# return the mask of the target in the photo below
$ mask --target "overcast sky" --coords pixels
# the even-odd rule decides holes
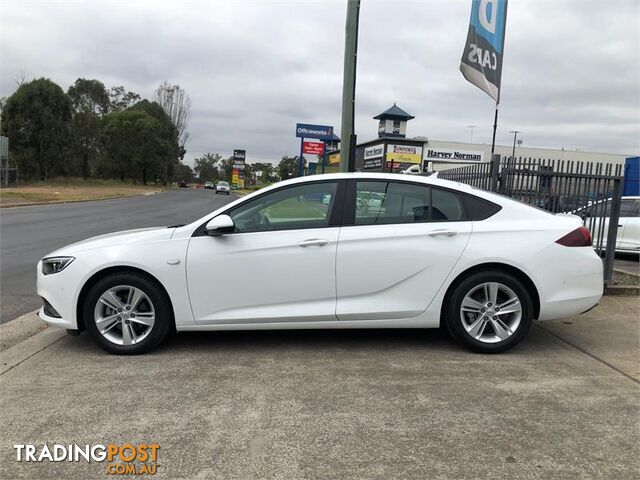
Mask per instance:
[[[297,155],[299,147],[294,131],[296,122],[335,125],[339,135],[346,1],[139,1],[56,1],[0,0],[0,97],[14,92],[17,78],[49,77],[66,90],[78,77],[97,78],[108,86],[123,85],[149,99],[163,80],[182,85],[192,99],[187,160],[207,151],[230,155],[233,148],[246,148],[249,162],[265,160],[277,161],[284,155]],[[510,144],[510,130],[521,130],[525,145],[633,154],[640,152],[640,3],[636,0],[510,0],[508,12],[498,143]],[[408,123],[407,136],[425,136],[435,140],[469,141],[471,125],[475,125],[474,141],[490,143],[493,114],[492,99],[461,77],[459,63],[468,27],[471,0],[361,1],[356,110],[356,131],[360,142],[377,136],[377,122],[371,118],[395,102],[417,118]]]

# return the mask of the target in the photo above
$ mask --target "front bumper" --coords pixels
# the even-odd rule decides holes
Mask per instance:
[[[38,261],[37,270],[37,292],[39,296],[47,300],[51,306],[60,316],[60,318],[49,315],[45,312],[44,306],[39,309],[38,314],[39,318],[52,325],[68,329],[74,330],[78,329],[76,315],[76,305],[77,293],[72,286],[78,285],[78,279],[76,278],[79,272],[80,263],[76,260],[61,272],[45,276],[42,272],[42,263]]]
[[[44,307],[41,307],[38,311],[37,316],[42,320],[46,322],[51,325],[62,328],[72,330],[77,330],[77,325],[70,321],[63,318],[58,318],[47,315],[44,311]]]

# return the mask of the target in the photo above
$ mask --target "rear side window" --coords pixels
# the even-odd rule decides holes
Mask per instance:
[[[502,208],[498,205],[472,195],[463,194],[462,196],[466,213],[467,219],[473,221],[479,221],[484,220],[492,216]]]

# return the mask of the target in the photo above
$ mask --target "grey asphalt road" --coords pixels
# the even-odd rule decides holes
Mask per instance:
[[[54,250],[67,244],[93,236],[121,230],[179,223],[189,223],[236,198],[232,196],[217,195],[210,190],[178,189],[149,196],[100,201],[4,209],[0,210],[0,323],[4,323],[39,307],[40,301],[36,294],[35,264],[41,257]]]

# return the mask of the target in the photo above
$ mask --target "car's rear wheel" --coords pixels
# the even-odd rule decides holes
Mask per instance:
[[[145,276],[133,273],[114,273],[99,280],[88,292],[83,309],[85,326],[97,343],[106,350],[115,354],[137,354],[146,352],[162,343],[170,333],[172,322],[171,307],[165,293],[156,283]]]
[[[498,271],[488,271],[473,274],[461,281],[455,288],[449,299],[445,320],[449,331],[455,339],[473,351],[484,353],[498,353],[506,351],[520,342],[531,328],[533,313],[533,305],[530,294],[517,278],[507,273]]]

